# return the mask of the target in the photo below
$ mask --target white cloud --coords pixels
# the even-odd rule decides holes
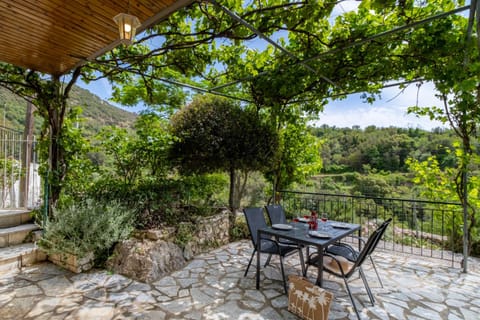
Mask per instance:
[[[343,127],[351,127],[357,125],[363,128],[372,125],[379,127],[391,127],[389,126],[420,128],[426,130],[430,130],[437,127],[447,127],[441,123],[436,121],[432,121],[427,117],[418,117],[412,114],[407,114],[407,108],[417,104],[417,93],[418,95],[418,106],[431,106],[435,105],[440,106],[440,102],[435,96],[434,88],[432,84],[428,83],[421,86],[419,90],[416,85],[410,85],[403,91],[397,87],[388,88],[383,90],[381,95],[381,99],[371,104],[364,103],[361,99],[359,94],[351,95],[347,99],[340,101],[333,101],[326,106],[324,112],[319,116],[320,120],[313,122],[317,126],[325,124],[330,126]]]

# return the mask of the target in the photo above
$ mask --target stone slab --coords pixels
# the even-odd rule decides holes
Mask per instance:
[[[0,210],[0,228],[5,228],[14,227],[28,222],[32,220],[31,216],[30,211],[26,210]]]

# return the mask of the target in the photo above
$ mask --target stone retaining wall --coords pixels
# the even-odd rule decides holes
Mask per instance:
[[[159,229],[154,229],[143,231],[138,231],[133,237],[118,244],[106,266],[114,272],[142,282],[153,282],[165,275],[182,267],[191,259],[198,254],[223,245],[229,243],[229,213],[228,209],[223,209],[220,213],[206,217],[196,217],[193,223],[189,223],[189,226],[166,227]],[[179,246],[179,239],[184,241]]]
[[[185,246],[183,252],[184,258],[188,260],[192,259],[195,255],[226,244],[229,242],[229,228],[230,224],[229,219],[229,210],[224,210],[216,215],[208,217],[197,217],[195,223],[195,231],[192,236],[192,239]]]

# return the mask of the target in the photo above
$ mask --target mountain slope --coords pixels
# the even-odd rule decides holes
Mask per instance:
[[[79,87],[74,87],[70,95],[70,99],[69,101],[71,106],[80,106],[83,111],[82,115],[85,120],[81,125],[88,131],[98,132],[101,127],[108,126],[115,126],[125,128],[131,127],[137,116],[135,113],[129,112],[114,106],[88,91]]]
[[[127,128],[132,126],[135,121],[137,114],[123,110],[112,105],[86,90],[76,86],[72,90],[69,101],[69,106],[79,106],[83,109],[82,116],[85,120],[78,123],[84,130],[87,135],[93,134],[99,131],[102,127],[111,125],[119,127]],[[3,88],[0,88],[0,125],[20,131],[24,130],[26,108],[27,104],[26,101]],[[41,117],[35,116],[35,132],[39,132],[41,127],[42,121]]]

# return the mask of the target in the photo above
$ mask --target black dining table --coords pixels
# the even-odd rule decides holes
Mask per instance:
[[[278,239],[286,239],[302,245],[317,247],[319,257],[318,270],[316,284],[322,288],[323,274],[323,253],[326,247],[357,231],[358,231],[358,236],[361,237],[361,229],[359,224],[348,224],[330,220],[324,223],[319,221],[319,225],[321,224],[325,225],[320,229],[315,231],[319,233],[327,233],[330,237],[316,237],[309,234],[308,224],[300,222],[293,222],[287,225],[292,227],[287,230],[284,225],[273,227],[272,226],[259,229],[257,239],[260,239],[268,237],[274,237]],[[256,288],[259,289],[260,285],[260,265],[261,245],[262,241],[258,241],[257,256],[256,281]]]

